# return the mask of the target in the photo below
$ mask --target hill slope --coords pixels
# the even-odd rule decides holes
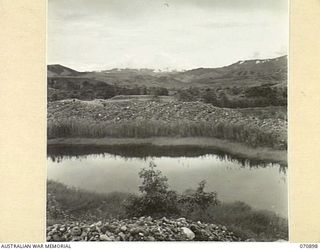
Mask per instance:
[[[47,68],[47,76],[49,77],[66,76],[79,76],[84,73],[82,73],[67,67],[63,66],[59,64],[56,64],[52,65],[48,65]]]
[[[195,69],[180,73],[174,76],[176,80],[186,83],[192,82],[196,85],[203,84],[210,85],[214,84],[223,85],[229,84],[236,85],[246,85],[272,83],[280,83],[285,84],[287,77],[287,56],[279,57],[278,58],[261,60],[253,60],[239,61],[231,65],[219,68],[201,68]]]

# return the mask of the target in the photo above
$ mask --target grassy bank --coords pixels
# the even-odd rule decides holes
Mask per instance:
[[[207,213],[202,213],[196,212],[192,215],[192,219],[195,220],[205,221],[208,223],[213,223],[225,225],[243,239],[253,238],[259,241],[271,241],[277,239],[288,239],[288,220],[279,216],[272,212],[263,210],[255,210],[245,203],[237,201],[238,202],[226,203],[222,203],[217,206],[210,206]]]
[[[91,222],[113,218],[117,218],[121,219],[125,218],[124,203],[129,195],[122,193],[100,194],[86,191],[68,187],[60,183],[48,180],[47,185],[48,198],[47,203],[47,222],[48,226],[57,223],[66,223],[66,221],[84,221]],[[282,218],[271,212],[251,209],[251,207],[241,202],[235,202],[233,203],[222,203],[216,206],[210,206],[205,214],[198,210],[189,215],[188,219],[196,221],[201,220],[202,222],[220,224],[226,226],[231,229],[244,239],[253,238],[258,241],[269,241],[281,239],[287,239],[288,235],[287,220]]]
[[[102,218],[106,219],[115,218],[122,218],[124,213],[122,205],[125,199],[128,198],[129,194],[117,192],[105,194],[96,193],[74,188],[68,187],[61,183],[49,180],[47,182],[47,192],[48,196],[47,203],[47,222],[49,225],[61,222],[65,222],[65,220],[80,220],[92,222]]]
[[[63,137],[68,138],[73,137],[96,138],[112,137],[117,138],[139,138],[162,137],[196,137],[215,138],[239,142],[254,147],[269,147],[277,149],[286,149],[286,143],[279,140],[278,134],[270,133],[270,131],[244,124],[235,124],[227,122],[222,122],[212,123],[204,121],[200,121],[196,122],[184,120],[170,123],[162,121],[150,120],[125,121],[120,123],[102,122],[90,121],[86,119],[66,119],[62,121],[53,121],[48,124],[48,138],[59,138]]]

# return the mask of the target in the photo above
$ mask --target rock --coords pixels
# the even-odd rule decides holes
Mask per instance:
[[[101,227],[102,226],[102,222],[100,221],[95,224],[97,227]]]
[[[167,223],[171,222],[165,217],[163,217],[162,220],[162,222]]]
[[[71,231],[71,234],[74,236],[80,236],[82,232],[81,228],[80,228],[76,226],[77,227],[73,227]]]
[[[130,228],[130,233],[133,235],[139,234],[141,231],[143,234],[144,231],[142,227],[138,226],[139,227],[135,227],[131,229]]]
[[[126,235],[122,232],[121,231],[118,235],[122,241],[125,241],[126,237]]]
[[[190,229],[186,227],[182,227],[181,229],[182,231],[189,240],[191,240],[195,238],[195,236],[194,232],[190,230]]]
[[[149,241],[155,241],[156,239],[152,236],[148,236],[146,240]]]
[[[178,218],[177,221],[181,223],[186,223],[186,219],[184,218]]]
[[[99,236],[99,239],[102,241],[111,241],[110,237],[106,236],[108,235],[103,234]]]
[[[82,229],[81,237],[83,237],[83,238],[87,236],[87,232],[83,230]]]
[[[55,234],[51,236],[53,242],[54,241],[61,241],[61,237],[59,235]]]
[[[72,238],[72,241],[81,241],[83,239],[81,237],[77,236],[76,236]]]
[[[164,217],[161,219],[154,219],[150,217],[142,217],[138,219],[125,219],[121,220],[115,219],[110,220],[104,224],[100,221],[90,225],[83,221],[72,222],[61,225],[49,226],[47,229],[47,241],[178,241],[185,240],[208,241],[239,241],[240,239],[225,227],[212,224],[188,221],[186,218],[170,219]]]
[[[248,242],[256,242],[256,239],[252,238],[250,238],[244,241]]]
[[[101,227],[100,230],[104,235],[108,230],[108,227],[109,226],[105,225]]]
[[[286,242],[288,241],[283,239],[279,239],[274,242]]]
[[[145,220],[149,222],[153,221],[152,220],[152,217],[148,216]]]

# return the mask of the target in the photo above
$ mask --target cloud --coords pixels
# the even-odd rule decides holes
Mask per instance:
[[[196,8],[204,10],[212,9],[215,10],[231,10],[235,12],[238,11],[253,11],[260,10],[258,11],[286,12],[288,7],[287,0],[208,0],[49,0],[49,15],[53,12],[66,20],[80,20],[84,18],[93,18],[108,15],[120,18],[135,18],[150,14],[151,13],[155,14],[173,9]]]
[[[174,68],[189,67],[209,67],[222,66],[239,60],[251,58],[255,50],[261,52],[260,56],[272,57],[283,44],[286,50],[287,35],[286,10],[281,15],[277,7],[286,2],[282,0],[218,0],[85,0],[49,0],[48,11],[48,62],[66,64],[84,70],[88,67],[123,67],[127,65],[131,67]],[[164,4],[168,3],[169,7]]]
[[[56,16],[61,19],[73,21],[77,20],[81,21],[83,19],[94,19],[102,17],[116,17],[121,19],[123,18],[128,19],[133,18],[140,17],[151,12],[157,12],[166,8],[162,1],[138,0],[49,0],[49,5],[48,9],[49,15]]]
[[[261,57],[261,53],[259,51],[255,51],[253,54],[252,58],[255,59],[257,59]]]
[[[265,22],[241,22],[230,21],[226,22],[210,22],[199,24],[196,26],[203,28],[213,29],[230,28],[236,28],[247,27],[258,26],[262,27],[264,26],[268,26],[269,24]]]
[[[288,46],[282,45],[281,45],[280,49],[274,53],[278,56],[287,55],[288,52],[287,47]]]
[[[288,0],[262,0],[264,1],[258,0],[168,0],[168,3],[183,5],[190,5],[202,8],[226,9],[235,11],[236,10],[246,11],[259,10],[285,11],[286,13],[288,6]]]

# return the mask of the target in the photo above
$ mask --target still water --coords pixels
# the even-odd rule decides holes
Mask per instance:
[[[48,179],[57,181],[73,187],[103,193],[107,193],[116,191],[123,192],[138,193],[138,187],[141,183],[138,174],[141,169],[148,166],[152,160],[167,178],[170,189],[182,192],[188,189],[195,189],[201,180],[207,180],[206,191],[215,191],[218,195],[218,199],[224,202],[242,201],[257,209],[269,210],[277,213],[283,217],[287,217],[287,184],[286,167],[273,163],[254,163],[229,156],[220,152],[211,153],[204,149],[163,149],[159,150],[148,147],[148,150],[139,148],[133,146],[115,150],[111,148],[105,149],[89,149],[61,146],[48,148]],[[147,152],[141,156],[140,152]]]

